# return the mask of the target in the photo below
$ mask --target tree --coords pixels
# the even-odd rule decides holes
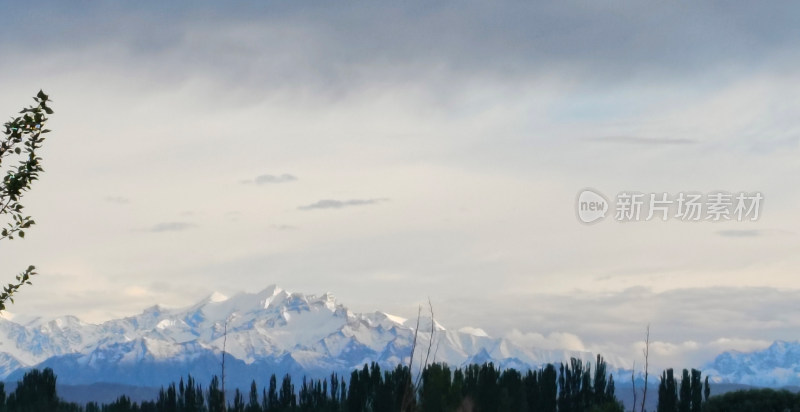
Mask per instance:
[[[442,411],[447,409],[448,401],[448,395],[450,394],[451,378],[451,371],[445,364],[435,363],[427,366],[422,373],[422,384],[420,390],[421,411]]]
[[[710,397],[702,409],[708,412],[734,412],[767,411],[796,411],[800,402],[800,395],[786,390],[762,389],[752,389],[732,391],[718,396]]]
[[[670,368],[662,372],[661,380],[659,386],[659,393],[657,409],[658,412],[678,412],[678,401],[677,386],[674,377],[674,372],[672,368]]]
[[[680,387],[680,399],[678,405],[678,412],[690,412],[691,406],[692,391],[689,370],[683,369]]]
[[[249,395],[249,402],[246,409],[247,412],[260,412],[261,408],[258,401],[258,393],[257,386],[255,380],[252,380]]]
[[[692,368],[691,373],[691,412],[701,412],[702,408],[702,398],[703,384],[701,378],[701,371]]]
[[[272,374],[269,381],[269,391],[266,404],[267,404],[266,410],[272,411],[276,410],[280,407],[277,389],[277,382],[276,375]]]
[[[219,387],[219,379],[216,375],[212,377],[211,382],[209,386],[207,399],[209,412],[223,412],[225,409],[224,398],[222,393]]]
[[[7,404],[9,411],[56,411],[59,402],[56,392],[56,377],[51,368],[47,368],[41,371],[35,369],[26,373],[23,377],[22,381],[18,382],[15,391],[8,397]]]
[[[233,406],[231,409],[232,412],[245,412],[245,406],[244,399],[242,394],[238,388],[235,389],[235,390]]]
[[[280,409],[285,411],[296,406],[296,400],[294,386],[292,383],[291,375],[287,373],[284,377],[282,381],[281,387],[279,393],[279,401]]]
[[[54,112],[47,104],[50,98],[41,90],[34,99],[37,104],[22,109],[21,116],[16,117],[4,124],[4,136],[0,141],[0,173],[4,174],[0,190],[0,215],[10,215],[10,221],[0,231],[0,239],[24,238],[26,229],[35,224],[34,220],[23,213],[24,207],[20,200],[42,171],[41,160],[36,151],[41,148],[44,139],[43,135],[50,131],[44,127],[48,116]],[[13,302],[13,296],[24,284],[30,285],[30,278],[37,273],[32,265],[16,276],[16,281],[5,286],[0,294],[0,310],[4,310],[7,301]]]
[[[659,387],[658,408],[658,412],[701,412],[703,409],[702,401],[703,389],[703,382],[701,378],[701,371],[692,368],[691,373],[687,370],[683,369],[679,386],[675,378],[673,369],[670,368],[662,372],[661,381]],[[707,381],[707,377],[705,389],[708,390]]]

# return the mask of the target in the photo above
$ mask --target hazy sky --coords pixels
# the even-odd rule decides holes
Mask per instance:
[[[554,2],[369,2],[82,2],[5,5],[0,27],[0,114],[14,115],[42,87],[53,99],[52,133],[42,153],[46,171],[25,200],[37,223],[25,240],[2,243],[0,266],[8,279],[31,263],[42,273],[9,310],[14,313],[48,316],[73,314],[92,322],[135,313],[155,303],[182,307],[213,292],[258,291],[271,284],[306,293],[331,292],[354,311],[383,310],[412,318],[418,304],[430,297],[444,326],[480,326],[495,336],[512,335],[540,346],[595,350],[636,360],[648,322],[655,342],[651,363],[678,367],[698,365],[724,349],[757,349],[776,339],[796,340],[800,329],[800,238],[800,70],[800,6],[793,2]],[[760,191],[765,198],[757,222],[602,222],[589,226],[578,223],[575,196],[588,186],[612,197],[619,192]]]

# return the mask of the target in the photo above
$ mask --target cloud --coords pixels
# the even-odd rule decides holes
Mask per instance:
[[[273,184],[293,182],[299,179],[295,176],[290,174],[285,173],[278,175],[265,174],[257,176],[253,181],[254,183],[259,185],[268,184]],[[249,183],[251,181],[245,181]]]
[[[141,297],[150,296],[152,293],[147,289],[143,287],[139,286],[129,286],[124,289],[123,292],[126,296],[131,297]]]
[[[725,351],[734,351],[747,352],[761,350],[769,346],[774,341],[762,339],[727,338],[724,336],[706,344],[709,346],[720,352]]]
[[[297,226],[282,224],[274,224],[269,227],[275,230],[282,231],[297,230],[298,228]]]
[[[722,237],[741,238],[745,238],[766,236],[775,235],[793,235],[794,233],[790,231],[780,230],[761,230],[751,229],[739,230],[734,229],[730,230],[723,230],[717,231],[714,233]]]
[[[689,367],[702,367],[710,362],[722,353],[731,351],[750,352],[763,349],[769,346],[773,341],[761,339],[733,338],[722,337],[709,341],[697,341],[693,340],[675,341],[654,340],[650,342],[650,352],[651,360],[664,367],[674,367],[678,368]],[[621,354],[617,355],[629,359],[635,359],[631,353],[642,353],[646,343],[642,340],[632,345],[632,349],[627,356]],[[614,353],[613,349],[608,348],[605,352]],[[601,347],[596,349],[602,351]]]
[[[714,233],[718,234],[717,235],[725,237],[756,237],[760,236],[764,234],[764,232],[760,230],[721,230]]]
[[[324,199],[308,205],[298,207],[299,210],[330,209],[339,209],[347,207],[369,205],[375,204],[389,200],[385,198],[376,198],[374,199],[358,199],[342,200]]]
[[[18,20],[0,29],[0,35],[8,37],[23,32],[26,41],[50,53],[68,44],[97,45],[115,44],[115,62],[119,64],[122,52],[143,63],[139,70],[149,70],[172,80],[190,78],[198,72],[225,77],[230,84],[249,90],[268,81],[274,87],[305,84],[316,89],[339,92],[377,79],[424,76],[448,86],[474,75],[514,81],[558,71],[599,84],[661,79],[665,82],[679,75],[697,77],[697,72],[722,74],[740,67],[760,67],[772,56],[795,57],[794,45],[786,40],[798,37],[798,28],[786,16],[797,15],[797,5],[789,3],[767,7],[746,2],[721,9],[702,5],[692,7],[670,4],[642,5],[571,2],[552,4],[504,2],[496,8],[470,0],[456,7],[434,6],[425,3],[381,4],[366,8],[353,5],[337,5],[335,12],[325,5],[305,6],[290,4],[275,7],[243,3],[224,8],[207,2],[189,13],[147,3],[114,7],[89,7],[72,23],[58,17],[69,11],[54,5],[46,11],[48,25],[29,33],[23,29],[36,26],[38,14],[17,10]],[[220,15],[217,19],[195,18],[206,15]],[[291,47],[300,40],[309,47]],[[286,38],[288,42],[273,42],[273,38]],[[444,26],[450,35],[440,35]],[[157,59],[163,68],[152,64]],[[785,24],[768,24],[777,20]]]
[[[650,360],[658,367],[699,367],[709,362],[722,352],[729,351],[740,351],[747,352],[762,349],[770,345],[771,341],[763,339],[735,338],[720,337],[716,339],[706,341],[690,340],[650,340]],[[517,329],[513,329],[504,336],[511,341],[524,347],[548,350],[567,350],[596,352],[613,361],[617,366],[630,367],[634,359],[639,364],[639,357],[645,347],[644,340],[635,341],[628,345],[618,345],[607,342],[594,342],[587,344],[576,334],[561,332],[553,332],[546,334],[532,332],[526,333],[522,332]]]
[[[730,350],[749,351],[766,347],[772,340],[795,340],[800,322],[797,318],[796,302],[800,299],[800,290],[786,290],[775,288],[743,287],[721,287],[687,288],[658,292],[646,287],[636,287],[616,292],[594,293],[579,291],[568,294],[527,294],[517,298],[507,295],[491,300],[482,297],[456,298],[445,300],[440,304],[449,311],[461,313],[464,318],[443,314],[442,324],[449,325],[466,324],[487,329],[489,335],[501,335],[510,330],[509,336],[533,344],[546,345],[555,343],[579,347],[579,342],[590,350],[639,364],[646,325],[651,325],[651,354],[658,354],[649,360],[657,367],[700,366],[710,361],[719,353]],[[562,334],[513,332],[515,328],[519,330],[570,331]],[[526,307],[514,315],[514,308]]]
[[[118,196],[108,196],[104,198],[107,202],[119,204],[128,204],[130,203],[130,199],[126,197]]]
[[[512,329],[505,337],[513,342],[525,347],[547,350],[562,350],[585,351],[586,347],[578,336],[570,333],[556,332],[552,332],[547,335],[536,333],[524,333],[516,329]]]
[[[197,226],[191,223],[183,222],[164,222],[155,225],[148,230],[153,233],[168,232],[174,232],[183,231]]]
[[[621,144],[640,145],[684,145],[697,143],[697,141],[693,139],[681,138],[650,138],[631,136],[608,136],[606,137],[589,138],[588,140],[593,142]]]

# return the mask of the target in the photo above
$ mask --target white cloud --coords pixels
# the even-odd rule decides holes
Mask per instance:
[[[191,228],[195,226],[194,224],[186,222],[164,222],[154,225],[148,230],[155,233],[164,232],[177,232],[186,230]]]
[[[505,337],[510,340],[526,347],[548,350],[562,350],[585,351],[586,347],[578,336],[570,333],[560,332],[551,332],[545,335],[539,333],[531,332],[523,333],[516,329],[512,329]]]
[[[142,297],[151,296],[152,294],[150,291],[143,287],[139,286],[130,286],[125,288],[123,292],[126,296],[138,298]]]

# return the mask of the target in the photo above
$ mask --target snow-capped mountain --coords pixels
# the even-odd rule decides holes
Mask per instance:
[[[229,298],[216,293],[187,308],[169,310],[155,305],[136,316],[113,320],[98,325],[85,323],[74,317],[68,316],[46,321],[39,319],[22,324],[0,317],[0,379],[18,380],[27,368],[35,367],[53,367],[60,383],[77,384],[108,382],[135,385],[157,386],[175,381],[189,373],[203,380],[220,373],[220,360],[223,346],[227,354],[226,375],[231,385],[246,387],[253,378],[264,383],[272,374],[324,376],[334,371],[345,373],[368,362],[376,361],[384,368],[393,368],[399,363],[408,364],[417,319],[408,320],[381,312],[354,314],[328,293],[318,296],[294,293],[272,286],[256,294],[243,293]],[[448,329],[437,323],[433,325],[435,360],[456,366],[491,361],[500,366],[524,369],[575,357],[593,363],[593,354],[586,352],[544,350],[522,346],[503,338],[494,338],[477,328]],[[426,349],[431,338],[431,318],[419,320],[418,346]],[[422,356],[423,350],[418,350],[415,356]]]
[[[775,341],[772,345],[763,350],[745,353],[735,351],[725,352],[717,356],[714,361],[703,367],[704,374],[709,375],[714,382],[744,384],[748,385],[769,387],[800,386],[800,342]]]

